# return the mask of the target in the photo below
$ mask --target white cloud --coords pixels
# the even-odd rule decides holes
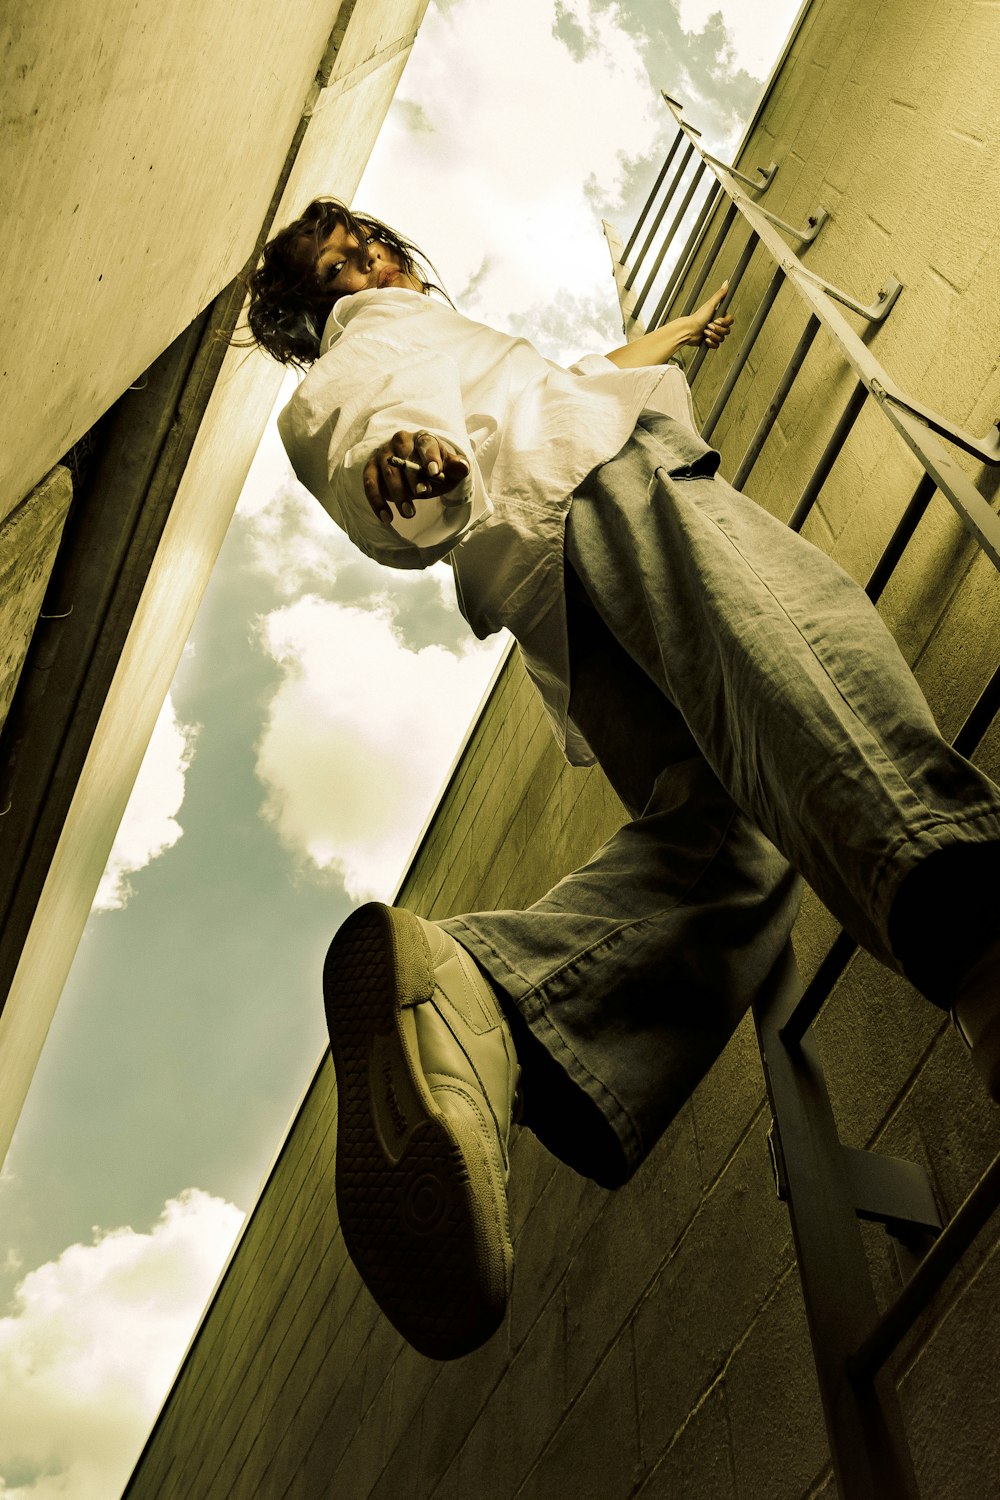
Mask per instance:
[[[717,0],[677,0],[680,24],[689,32],[702,32],[711,17],[721,13],[731,48],[731,64],[762,80],[767,76],[787,36],[798,7],[798,0],[787,0],[776,4],[774,0],[730,0],[723,4]]]
[[[290,479],[280,485],[264,504],[256,504],[251,512],[244,516],[255,566],[270,576],[282,597],[291,598],[308,590],[332,588],[337,578],[339,557],[344,557],[345,539],[331,518],[311,495]]]
[[[305,862],[340,875],[352,899],[386,898],[394,889],[447,768],[473,715],[502,644],[499,637],[486,644],[471,642],[460,655],[434,644],[415,651],[401,639],[388,608],[364,609],[307,597],[269,615],[262,623],[262,640],[284,675],[271,703],[257,755],[257,773],[267,792],[263,815],[274,824],[284,844]]]
[[[400,106],[391,111],[355,202],[398,226],[428,250],[454,296],[478,276],[474,294],[462,296],[463,309],[506,328],[511,317],[549,306],[568,290],[583,298],[597,292],[614,309],[610,264],[597,212],[584,187],[591,180],[612,200],[625,180],[625,160],[653,151],[662,125],[662,106],[650,88],[639,41],[619,28],[611,11],[590,16],[587,6],[578,7],[586,22],[590,49],[578,59],[553,32],[556,4],[521,0],[499,7],[490,0],[464,0],[445,11],[429,10],[419,37],[411,75],[404,76]],[[408,76],[420,79],[420,103],[433,129],[413,132],[406,97]],[[582,346],[559,354],[575,358],[593,346],[587,338]]]
[[[178,842],[183,831],[176,817],[184,800],[186,774],[194,755],[197,727],[179,722],[171,697],[168,693],[154,729],[94,901],[94,911],[108,911],[123,908],[134,891],[128,878]]]
[[[126,1227],[95,1235],[94,1243],[72,1245],[55,1260],[29,1273],[17,1287],[14,1312],[0,1320],[0,1494],[6,1500],[105,1500],[121,1492],[241,1224],[243,1211],[223,1200],[192,1188],[166,1204],[158,1223],[145,1235]]]

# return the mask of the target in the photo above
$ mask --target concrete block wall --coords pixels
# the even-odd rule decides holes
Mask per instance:
[[[129,1497],[240,1496],[303,1500],[620,1500],[835,1500],[787,1213],[776,1199],[765,1139],[769,1121],[753,1030],[748,1019],[630,1184],[610,1195],[553,1161],[526,1132],[512,1146],[511,1200],[516,1252],[515,1286],[505,1325],[483,1350],[451,1366],[415,1355],[380,1317],[345,1256],[332,1199],[336,1104],[329,1063],[320,1069],[128,1490]],[[997,165],[997,128],[983,70],[996,48],[997,7],[971,3],[854,5],[847,0],[815,0],[741,162],[782,160],[768,206],[798,223],[820,202],[836,217],[805,259],[866,300],[890,271],[907,284],[903,299],[873,341],[880,358],[917,395],[981,432],[992,418],[998,367],[981,322],[996,330],[1000,293],[994,238],[979,223],[977,255],[954,244],[955,183],[982,193]],[[562,765],[516,658],[509,663],[417,855],[399,900],[426,915],[529,902],[601,842],[624,816],[600,774]],[[864,954],[854,959],[819,1020],[817,1033],[844,1142],[921,1161],[948,1217],[1000,1149],[1000,1125],[945,1019]],[[923,1500],[995,1500],[1000,1457],[995,1351],[1000,1333],[1000,1246],[988,1229],[904,1343],[893,1364]],[[998,607],[995,573],[964,541],[947,509],[936,502],[883,606],[948,733],[956,730],[993,665]],[[914,463],[872,412],[864,416],[824,494],[810,533],[862,578],[917,480]],[[786,518],[852,383],[829,351],[817,346],[748,487],[756,499]],[[716,437],[732,473],[800,328],[787,289]],[[829,913],[808,893],[794,940],[807,979],[837,931]],[[895,1255],[883,1230],[864,1226],[873,1283],[883,1307],[901,1286]],[[706,363],[696,394],[704,411],[723,374],[725,355]],[[976,755],[986,771],[1000,777],[1000,732],[995,727]],[[892,138],[893,154],[875,171],[871,145]],[[749,281],[735,308],[746,326],[754,306]]]
[[[130,1486],[129,1500],[239,1497],[358,1500],[588,1500],[835,1496],[786,1212],[775,1196],[766,1142],[769,1118],[752,1027],[746,1022],[630,1185],[608,1194],[557,1163],[525,1132],[512,1146],[511,1200],[516,1262],[514,1293],[505,1325],[484,1349],[453,1365],[438,1365],[411,1351],[381,1317],[346,1257],[333,1198],[336,1099],[331,1065],[324,1061]],[[531,899],[621,822],[622,812],[599,772],[562,767],[516,657],[504,674],[413,865],[401,902],[430,914]],[[937,1015],[872,963],[859,962],[821,1020],[821,1041],[846,1139],[925,1162],[945,1212],[953,1211],[1000,1144],[995,1113],[980,1094],[959,1046]],[[900,1362],[901,1390],[926,1500],[986,1500],[994,1494],[998,1446],[993,1361],[1000,1254],[986,1241],[911,1338]],[[874,1279],[884,1302],[900,1285],[891,1248],[881,1231],[868,1235]],[[829,918],[809,901],[799,949],[805,968]]]

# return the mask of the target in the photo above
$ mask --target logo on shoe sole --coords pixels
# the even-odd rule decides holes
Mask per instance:
[[[384,1090],[383,1098],[389,1114],[398,1135],[404,1135],[408,1128],[408,1123],[405,1115],[399,1104],[394,1086],[391,1062],[387,1057],[382,1059],[382,1070]]]
[[[372,1039],[368,1068],[369,1105],[372,1119],[379,1142],[388,1161],[398,1163],[415,1128],[423,1118],[399,1041],[391,1035],[376,1034]]]

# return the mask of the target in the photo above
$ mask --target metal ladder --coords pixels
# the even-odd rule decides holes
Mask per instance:
[[[778,1194],[788,1207],[833,1466],[841,1500],[918,1500],[918,1491],[897,1392],[886,1363],[1000,1202],[1000,1155],[943,1230],[926,1172],[916,1164],[842,1144],[810,1026],[858,947],[841,931],[804,992],[790,947],[752,1008],[773,1122],[770,1142]],[[668,254],[676,255],[648,324],[649,331],[696,308],[729,233],[741,220],[749,233],[730,278],[728,304],[759,249],[773,261],[773,272],[704,424],[703,437],[710,439],[783,284],[789,282],[804,303],[805,325],[732,480],[743,487],[821,328],[856,376],[856,384],[787,522],[800,530],[862,409],[872,400],[919,461],[923,473],[865,588],[872,602],[878,600],[935,493],[941,492],[994,565],[1000,569],[1000,521],[941,439],[988,464],[1000,465],[1000,433],[995,427],[979,439],[909,397],[891,378],[838,310],[838,302],[872,325],[887,317],[902,287],[890,276],[867,306],[807,269],[782,236],[808,247],[830,217],[820,207],[798,228],[759,206],[779,167],[773,161],[752,180],[706,152],[676,99],[662,95],[679,128],[662,169],[625,247],[611,224],[604,223],[626,336],[631,339],[648,330],[640,316]],[[860,1218],[882,1222],[896,1239],[904,1285],[893,1303],[879,1315],[858,1222]],[[1000,664],[953,742],[962,755],[971,756],[1000,707]],[[696,379],[706,352],[702,347],[686,372],[690,384]],[[699,258],[703,257],[682,307],[674,306]],[[676,205],[668,228],[653,252],[667,211]],[[690,223],[686,241],[674,251],[679,232]],[[683,193],[680,188],[691,162],[696,167]],[[645,225],[643,244],[629,261]]]

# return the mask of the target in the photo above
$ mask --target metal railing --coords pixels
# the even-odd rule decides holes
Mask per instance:
[[[858,948],[842,931],[804,992],[789,948],[753,1009],[773,1121],[771,1147],[779,1195],[788,1205],[832,1457],[841,1500],[917,1500],[918,1492],[895,1385],[885,1364],[1000,1202],[1000,1156],[942,1231],[924,1169],[871,1152],[850,1151],[840,1140],[810,1026]],[[904,393],[839,310],[842,306],[871,325],[886,319],[903,288],[889,275],[871,303],[863,303],[805,267],[782,234],[806,247],[819,236],[830,215],[818,206],[800,228],[761,208],[760,201],[779,169],[773,161],[750,179],[707,153],[676,99],[662,95],[679,128],[665,163],[625,248],[612,225],[605,224],[626,337],[647,331],[639,316],[666,261],[670,267],[648,329],[694,310],[729,238],[742,226],[748,233],[731,274],[725,306],[730,304],[755,257],[763,253],[772,264],[770,279],[726,372],[702,429],[707,441],[718,424],[784,284],[792,287],[801,301],[805,324],[733,475],[736,488],[745,485],[820,333],[855,377],[850,394],[821,453],[792,508],[788,525],[801,530],[862,411],[872,402],[924,470],[865,587],[871,600],[879,599],[935,494],[944,496],[982,551],[1000,568],[1000,520],[956,458],[955,448],[990,465],[1000,464],[1000,434],[996,426],[978,438]],[[879,1315],[857,1219],[878,1219],[910,1250],[898,1255],[909,1274],[895,1302]],[[1000,709],[999,664],[953,742],[962,754],[970,757]],[[707,351],[701,348],[686,373],[694,386]],[[675,199],[678,206],[657,249],[657,235]],[[693,210],[695,215],[683,245],[672,243]],[[628,263],[646,221],[650,225],[633,263]],[[657,207],[660,191],[675,160],[679,162]],[[695,171],[685,190],[681,186],[690,165]]]

